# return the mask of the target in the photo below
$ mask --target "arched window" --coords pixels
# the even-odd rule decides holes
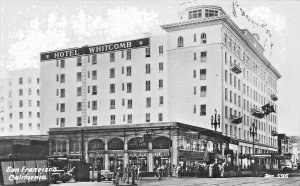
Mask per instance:
[[[98,139],[94,139],[90,141],[88,145],[88,149],[91,150],[105,150],[104,143],[102,140]]]
[[[181,36],[179,36],[178,39],[178,47],[183,47],[184,45],[183,37]]]
[[[201,44],[205,44],[207,42],[206,38],[206,34],[204,33],[202,33],[201,36]]]
[[[124,143],[121,139],[117,138],[115,138],[111,139],[108,143],[108,150],[124,150]]]

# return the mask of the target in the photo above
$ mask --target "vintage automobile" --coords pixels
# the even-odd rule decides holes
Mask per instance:
[[[285,171],[292,171],[293,167],[292,163],[290,162],[284,162],[286,163],[282,166],[282,170]]]
[[[71,180],[72,176],[72,173],[70,171],[66,172],[64,170],[60,170],[56,168],[56,169],[50,172],[50,178],[52,183],[58,183],[56,182],[60,181],[64,183],[66,183],[66,182]]]
[[[114,173],[109,170],[101,170],[101,181],[105,181],[106,180],[111,181],[113,179]],[[94,171],[94,175],[93,177],[92,174],[93,173],[91,170],[90,172],[90,180],[95,179],[93,180],[98,180],[98,171]]]

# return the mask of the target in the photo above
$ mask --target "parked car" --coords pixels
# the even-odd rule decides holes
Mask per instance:
[[[101,170],[101,179],[102,181],[106,180],[111,181],[113,179],[114,173],[109,170]],[[94,176],[94,180],[97,180],[98,175],[98,171],[94,171]],[[93,173],[91,170],[90,172],[90,179],[92,179],[92,173]]]
[[[292,163],[290,162],[286,162],[282,167],[283,171],[291,171],[293,167]]]
[[[67,183],[66,182],[71,180],[72,176],[72,173],[70,171],[66,172],[64,170],[60,170],[56,169],[55,170],[50,172],[50,176],[52,184],[53,183],[57,183],[57,181],[62,181],[63,183]]]

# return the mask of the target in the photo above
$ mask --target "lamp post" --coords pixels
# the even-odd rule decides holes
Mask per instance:
[[[255,122],[254,124],[253,122],[250,128],[250,136],[252,136],[253,140],[253,161],[254,161],[255,147],[255,138],[257,135],[257,126],[255,126]]]
[[[221,128],[220,127],[220,116],[221,115],[217,114],[217,110],[215,110],[215,114],[211,116],[211,126],[214,127],[216,133],[217,130],[217,127]],[[216,156],[217,152],[216,153],[217,146],[216,139],[217,139],[215,136],[215,149],[214,147],[215,154],[215,158],[216,160]]]

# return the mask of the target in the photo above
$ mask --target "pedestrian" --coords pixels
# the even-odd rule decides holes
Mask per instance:
[[[209,176],[211,179],[213,172],[213,164],[210,164],[208,168],[209,170]]]
[[[137,185],[135,184],[136,170],[136,166],[134,165],[132,165],[131,170],[132,184],[133,185]]]
[[[138,165],[137,172],[137,180],[141,179],[140,178],[141,172],[141,167],[142,166]]]

